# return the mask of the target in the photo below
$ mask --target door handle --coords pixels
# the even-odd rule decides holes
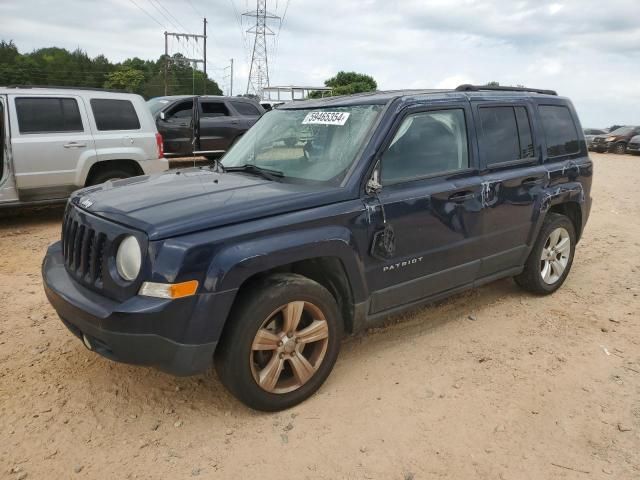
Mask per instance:
[[[461,203],[465,201],[473,199],[475,195],[473,191],[469,190],[465,190],[463,191],[455,192],[449,196],[449,201],[458,202],[456,203]]]
[[[71,143],[64,144],[63,147],[66,148],[82,148],[86,147],[86,144],[82,143],[74,142],[69,142]]]
[[[533,186],[538,185],[543,183],[544,179],[543,177],[530,177],[525,179],[521,182],[522,187],[523,186]]]

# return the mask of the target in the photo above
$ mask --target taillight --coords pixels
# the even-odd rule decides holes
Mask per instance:
[[[156,133],[156,139],[158,155],[158,158],[163,158],[164,154],[163,139],[161,134],[160,133]]]

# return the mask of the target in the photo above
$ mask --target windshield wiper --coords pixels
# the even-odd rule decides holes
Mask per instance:
[[[253,164],[246,164],[239,166],[232,166],[224,167],[224,172],[245,172],[259,175],[269,180],[275,180],[284,177],[284,173],[280,171],[257,166]]]

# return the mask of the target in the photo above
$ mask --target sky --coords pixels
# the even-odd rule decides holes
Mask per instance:
[[[610,0],[606,2],[587,0],[548,1],[486,0],[267,0],[267,9],[284,20],[269,23],[274,34],[269,41],[270,85],[320,85],[340,70],[362,72],[374,76],[380,89],[424,88],[453,88],[460,84],[497,81],[502,85],[522,85],[555,90],[573,100],[584,127],[606,127],[616,124],[640,124],[640,6],[637,0]],[[240,14],[256,6],[255,0],[52,0],[0,0],[0,38],[14,41],[21,52],[52,46],[85,50],[91,57],[103,54],[115,62],[131,57],[157,59],[164,51],[164,31],[202,33],[202,16],[208,19],[208,73],[228,94],[229,86],[229,58],[235,60],[234,94],[245,93],[253,38],[244,32],[252,22]],[[200,55],[201,44],[171,40],[170,53],[181,52],[191,57]]]

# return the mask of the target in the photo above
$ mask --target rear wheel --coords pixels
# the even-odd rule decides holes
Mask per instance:
[[[575,229],[572,222],[564,215],[553,213],[548,213],[535,244],[526,262],[523,272],[514,278],[517,284],[526,290],[539,294],[550,294],[557,290],[564,282],[570,270],[573,260],[575,250],[576,238]]]
[[[118,180],[134,176],[131,172],[123,169],[108,169],[98,173],[93,176],[87,186],[91,186],[103,183],[110,180]]]
[[[302,402],[319,388],[331,372],[339,351],[342,331],[338,308],[334,298],[323,286],[305,277],[295,274],[277,274],[245,289],[228,321],[229,326],[216,353],[215,366],[222,383],[245,404],[257,410],[274,411],[285,409]]]
[[[622,142],[615,144],[613,151],[617,154],[625,154],[626,152],[626,144]]]

